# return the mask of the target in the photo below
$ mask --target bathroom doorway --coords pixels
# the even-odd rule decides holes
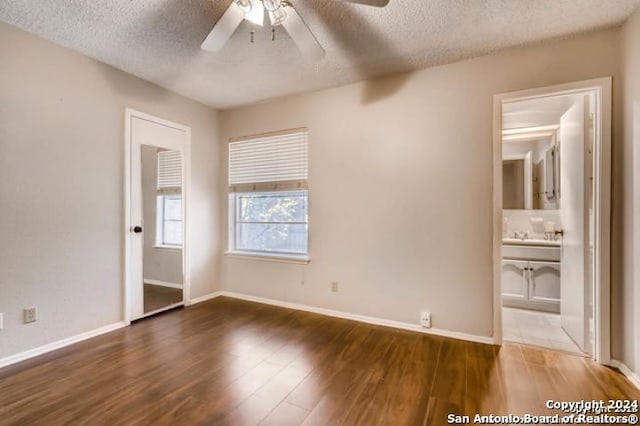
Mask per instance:
[[[508,341],[594,357],[599,362],[606,363],[609,359],[609,266],[611,91],[611,79],[600,79],[554,87],[497,95],[494,100],[494,333],[496,345]]]

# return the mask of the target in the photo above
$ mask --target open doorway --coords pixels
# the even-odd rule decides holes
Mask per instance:
[[[610,78],[554,87],[499,95],[495,97],[494,144],[494,312],[495,339],[497,344],[508,341],[591,356],[600,362],[609,362],[609,328],[609,215],[610,149]]]

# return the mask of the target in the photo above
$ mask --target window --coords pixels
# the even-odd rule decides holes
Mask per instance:
[[[182,155],[180,151],[174,150],[163,150],[158,152],[157,175],[156,229],[156,246],[163,246],[180,248],[183,243],[182,200]]]
[[[308,251],[308,184],[307,133],[305,129],[255,137],[232,140],[229,145],[229,252],[300,258],[306,258]]]
[[[307,191],[283,191],[279,192],[234,194],[235,214],[235,229],[234,242],[235,250],[303,255],[307,253],[308,211],[308,196]]]
[[[157,202],[156,246],[170,246],[181,247],[183,239],[182,206],[182,199],[181,195],[157,195]]]

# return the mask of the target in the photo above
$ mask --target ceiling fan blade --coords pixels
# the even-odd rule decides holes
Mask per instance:
[[[302,53],[309,58],[317,61],[325,57],[326,53],[313,34],[294,8],[293,6],[288,5],[286,8],[287,17],[282,24]]]
[[[388,5],[389,1],[390,0],[345,0],[345,1],[353,3],[377,7],[384,7]]]
[[[234,0],[225,12],[202,43],[201,48],[208,51],[217,51],[221,49],[245,17],[245,13]]]

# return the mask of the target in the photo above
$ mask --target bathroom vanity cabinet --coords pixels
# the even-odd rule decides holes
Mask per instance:
[[[503,245],[502,274],[502,300],[503,306],[538,310],[559,313],[560,309],[560,247],[538,247],[530,245]]]

